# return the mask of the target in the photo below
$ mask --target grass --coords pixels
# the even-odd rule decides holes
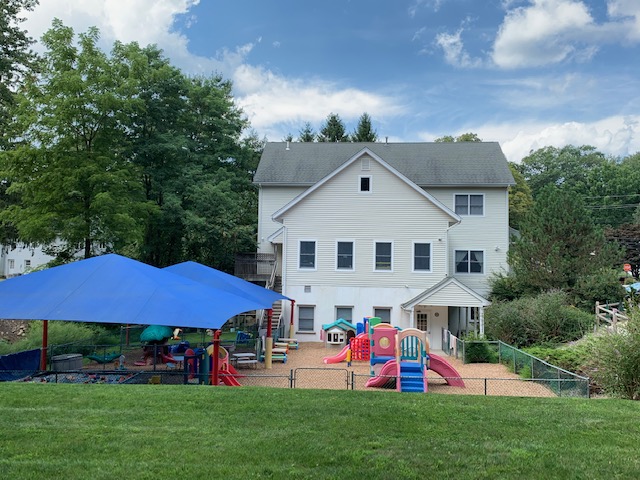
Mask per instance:
[[[107,479],[210,478],[233,479],[264,478],[371,479],[478,478],[639,478],[640,468],[637,446],[640,442],[640,403],[627,401],[454,396],[349,391],[295,390],[244,387],[234,388],[196,386],[3,384],[0,389],[0,430],[4,435],[0,447],[0,469],[3,479],[41,478],[54,479]]]

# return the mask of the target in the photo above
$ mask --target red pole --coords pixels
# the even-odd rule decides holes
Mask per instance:
[[[267,331],[265,341],[265,350],[264,354],[265,368],[270,370],[272,367],[272,349],[273,345],[272,334],[272,309],[267,309]]]
[[[295,300],[291,300],[290,324],[289,334],[289,338],[294,338],[294,312]]]
[[[266,337],[270,338],[271,336],[272,338],[272,309],[268,309],[267,312],[267,320],[268,320],[267,324],[267,328]]]
[[[219,381],[218,371],[219,365],[219,358],[220,340],[221,330],[215,330],[213,338],[213,362],[211,374],[211,383],[213,386],[217,386]]]
[[[43,326],[42,347],[41,352],[40,371],[47,371],[47,361],[48,339],[48,320],[43,320]]]

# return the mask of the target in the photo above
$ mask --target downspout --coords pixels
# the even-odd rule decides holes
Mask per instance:
[[[295,338],[294,335],[294,312],[295,300],[292,299],[290,305],[291,310],[290,313],[290,320],[289,335],[288,333],[289,338]]]

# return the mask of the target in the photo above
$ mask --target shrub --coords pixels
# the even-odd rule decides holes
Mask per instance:
[[[81,346],[87,346],[88,350],[92,350],[91,346],[98,344],[113,343],[113,337],[109,337],[107,330],[100,326],[88,323],[55,321],[50,321],[48,324],[48,341],[49,345],[60,345],[72,343]],[[31,321],[26,337],[12,344],[4,343],[0,344],[0,354],[5,354],[18,352],[42,347],[42,328],[43,322],[39,321]],[[78,350],[78,353],[92,353],[82,351]]]
[[[640,310],[634,308],[629,311],[630,319],[623,329],[621,325],[616,333],[607,332],[595,337],[588,344],[588,351],[589,355],[586,367],[588,373],[601,388],[609,395],[634,400],[640,400]]]
[[[584,374],[584,367],[588,356],[587,345],[583,343],[573,345],[560,347],[534,346],[523,349],[528,353],[548,363],[559,367],[568,371],[580,374]]]
[[[464,342],[464,363],[498,363],[498,353],[495,344],[489,343],[486,339],[475,334],[471,333],[463,338]]]
[[[619,279],[619,274],[616,270],[604,269],[592,274],[579,277],[573,290],[574,299],[575,305],[585,311],[592,312],[596,301],[610,303],[616,303],[620,302],[625,298],[626,292]]]
[[[526,297],[510,302],[495,303],[486,310],[485,319],[485,331],[488,336],[518,347],[529,346],[534,344],[559,343],[575,340],[581,337],[593,324],[593,316],[570,305],[568,295],[561,291],[553,291],[540,294],[534,297]]]

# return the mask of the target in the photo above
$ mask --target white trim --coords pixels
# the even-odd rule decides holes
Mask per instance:
[[[354,162],[366,154],[376,161],[383,167],[403,181],[411,188],[436,206],[457,223],[461,222],[461,217],[437,199],[391,166],[368,148],[365,147],[350,158],[338,168],[300,194],[272,215],[272,220],[282,224],[281,218],[286,212],[302,201],[316,190],[347,168]]]
[[[283,226],[282,226],[266,238],[271,243],[277,243],[276,241],[279,236],[284,232],[285,227]]]
[[[356,243],[354,239],[336,239],[335,242],[335,264],[334,264],[336,272],[355,272],[355,265],[356,247]],[[344,268],[338,268],[338,243],[352,243],[352,266],[350,269]]]
[[[372,266],[373,272],[380,273],[394,273],[394,241],[386,239],[373,239],[373,264]],[[376,269],[376,259],[377,253],[376,248],[378,243],[391,243],[391,262],[390,269]]]
[[[316,311],[316,305],[310,304],[312,305],[305,304],[297,305],[296,318],[297,316],[297,328],[296,333],[315,333],[316,322],[317,318]],[[312,330],[302,330],[300,327],[300,315],[299,317],[300,308],[311,308],[313,311],[313,326]]]
[[[422,292],[408,301],[401,304],[401,308],[406,311],[411,310],[416,306],[427,300],[438,292],[452,284],[461,289],[461,290],[477,300],[478,300],[478,306],[489,306],[491,302],[477,293],[473,290],[465,285],[455,278],[450,277],[444,279],[438,284]],[[458,305],[448,305],[451,306],[460,306]]]
[[[316,271],[318,266],[317,264],[318,258],[318,243],[316,239],[304,238],[298,239],[297,270],[302,271]],[[314,267],[300,267],[301,251],[301,242],[314,242]]]
[[[414,240],[412,241],[411,264],[411,269],[412,273],[416,273],[420,274],[425,273],[432,273],[433,269],[433,241],[428,241]],[[423,270],[425,269],[417,270],[415,268],[415,244],[427,244],[430,246],[429,265],[429,269]]]

